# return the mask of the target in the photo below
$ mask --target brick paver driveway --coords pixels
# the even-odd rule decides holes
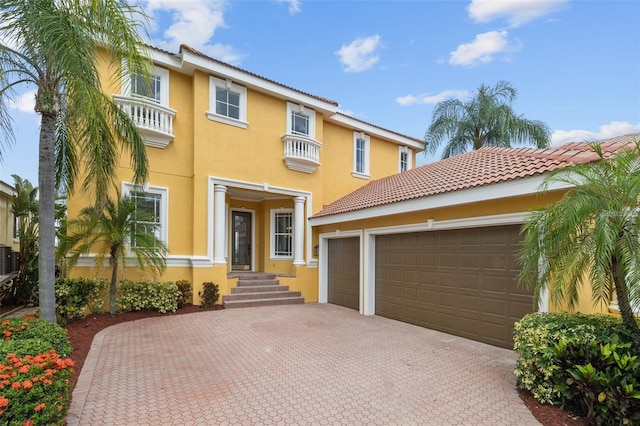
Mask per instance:
[[[518,397],[512,372],[516,356],[510,351],[376,316],[365,317],[352,310],[332,305],[307,304],[216,311],[140,320],[111,327],[98,334],[79,378],[67,420],[69,425],[188,425],[261,424],[284,425],[337,424],[360,425],[539,425]]]

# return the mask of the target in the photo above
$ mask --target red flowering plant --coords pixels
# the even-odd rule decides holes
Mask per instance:
[[[65,343],[58,339],[59,333],[50,331],[60,326],[53,324],[31,326],[43,320],[31,319],[7,320],[0,322],[0,393],[0,424],[13,425],[62,425],[70,402],[70,378],[72,373],[73,361],[60,355],[52,346],[69,347],[68,338]],[[43,332],[43,339],[35,338],[35,331]],[[6,349],[16,349],[16,351],[7,353]]]

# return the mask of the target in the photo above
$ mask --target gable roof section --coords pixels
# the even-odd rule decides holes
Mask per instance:
[[[571,142],[556,148],[541,149],[529,148],[501,148],[487,147],[443,160],[373,181],[351,193],[326,206],[312,218],[317,218],[356,211],[463,190],[540,175],[566,166],[597,161],[599,157],[586,143]],[[600,142],[606,156],[610,156],[640,140],[640,132],[605,140]]]

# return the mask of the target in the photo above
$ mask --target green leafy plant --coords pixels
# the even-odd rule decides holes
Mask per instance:
[[[45,342],[49,345],[48,349],[53,349],[59,354],[63,356],[67,356],[73,351],[69,341],[66,330],[58,325],[42,319],[34,318],[15,318],[5,320],[0,323],[0,333],[5,341],[18,340],[25,340],[36,339]]]
[[[211,282],[203,282],[203,291],[198,293],[201,298],[201,308],[213,308],[217,302],[219,298],[219,286]]]
[[[103,279],[75,278],[61,278],[56,280],[56,299],[58,302],[58,313],[64,320],[68,320],[85,317],[87,308],[91,312],[98,312],[102,307],[104,302],[101,296],[102,291],[107,288],[107,282]]]
[[[122,311],[151,310],[157,310],[162,313],[171,312],[175,312],[182,294],[174,282],[137,281],[121,280],[119,291],[118,305]]]
[[[21,356],[12,353],[8,354],[0,364],[0,422],[7,425],[60,425],[64,423],[70,400],[70,391],[69,380],[71,376],[73,363],[70,358],[62,358],[54,349],[49,352],[33,356],[29,355]]]
[[[183,306],[192,302],[193,291],[191,282],[188,280],[179,280],[175,283],[181,293],[181,296],[178,302],[178,308],[182,308]]]
[[[590,315],[559,313],[546,314],[536,313],[527,315],[515,325],[514,349],[519,356],[515,371],[519,386],[530,391],[538,401],[557,405],[586,416],[596,425],[640,425],[640,362],[634,352],[632,333],[619,318],[605,315]]]

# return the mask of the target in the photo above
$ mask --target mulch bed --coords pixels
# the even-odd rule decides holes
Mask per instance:
[[[72,389],[75,385],[90,348],[95,334],[107,327],[124,322],[153,317],[171,315],[178,315],[213,310],[224,309],[219,305],[211,309],[206,309],[193,305],[187,305],[171,314],[163,314],[151,311],[140,311],[121,313],[114,316],[108,314],[96,314],[69,323],[65,326],[72,346],[74,350],[71,357],[75,364],[74,371],[71,381]],[[518,390],[520,397],[536,419],[544,426],[590,426],[586,418],[574,416],[562,410],[559,407],[538,403],[528,391]]]

